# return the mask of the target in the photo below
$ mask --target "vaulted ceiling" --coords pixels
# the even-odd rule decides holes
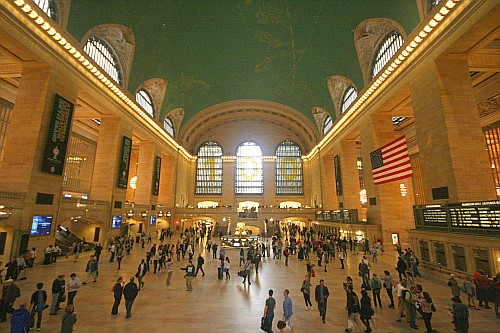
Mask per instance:
[[[363,80],[355,49],[352,30],[367,18],[384,17],[397,21],[410,33],[417,24],[419,19],[416,0],[141,0],[104,1],[100,0],[78,0],[71,3],[68,31],[80,40],[89,29],[100,24],[117,23],[130,27],[135,35],[136,47],[128,89],[133,93],[143,81],[156,77],[169,81],[160,117],[175,108],[181,107],[185,109],[184,123],[198,112],[215,104],[240,99],[258,99],[280,103],[300,111],[312,120],[311,108],[315,106],[323,107],[333,115],[333,107],[325,79],[328,75],[343,75],[352,80],[361,91],[363,87]]]

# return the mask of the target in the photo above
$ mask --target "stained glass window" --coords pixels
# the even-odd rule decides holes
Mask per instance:
[[[333,125],[333,121],[331,117],[329,116],[327,116],[324,121],[323,130],[323,134],[325,134],[331,129]]]
[[[112,49],[104,40],[98,37],[94,36],[88,39],[84,47],[84,51],[100,66],[102,70],[108,74],[117,84],[122,85],[122,75],[118,65],[118,61],[113,54]]]
[[[404,43],[404,39],[403,38],[398,31],[394,30],[387,34],[384,38],[384,41],[380,45],[376,53],[376,57],[374,61],[371,74],[371,78],[374,78],[380,71],[391,59],[395,55],[399,49]]]
[[[342,101],[341,113],[343,114],[357,98],[357,93],[356,89],[352,86],[349,86],[345,91]]]
[[[237,152],[235,179],[235,194],[263,194],[263,173],[262,152],[260,147],[254,142],[245,142],[238,147]]]
[[[287,140],[279,144],[276,150],[276,194],[303,194],[303,172],[301,155],[302,155],[300,147],[295,143],[289,140]]]
[[[222,154],[222,148],[217,142],[209,141],[202,144],[198,150],[198,154],[196,176],[196,194],[222,194],[222,177],[223,173]]]
[[[154,117],[154,109],[152,101],[152,99],[147,91],[143,89],[142,89],[137,92],[136,96],[136,100],[143,108],[147,113]]]
[[[166,131],[173,137],[175,136],[175,133],[173,124],[172,120],[168,117],[167,116],[164,120],[163,126]]]

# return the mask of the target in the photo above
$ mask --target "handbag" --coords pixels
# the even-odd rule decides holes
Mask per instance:
[[[59,301],[61,302],[65,302],[66,300],[66,294],[62,293],[61,295],[60,293],[60,297]]]
[[[316,271],[312,270],[311,276],[314,277],[316,276],[315,272]]]
[[[261,319],[261,324],[260,326],[261,330],[268,331],[269,327],[268,328],[268,323],[266,319],[267,318],[263,316]]]

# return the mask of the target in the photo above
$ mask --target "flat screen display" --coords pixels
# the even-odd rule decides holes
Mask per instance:
[[[51,228],[53,216],[34,216],[32,221],[32,225],[30,233],[31,236],[38,236],[49,235],[51,231]]]
[[[111,229],[119,229],[121,226],[122,220],[122,216],[120,215],[116,215],[118,216],[113,216],[112,223]]]
[[[154,225],[156,222],[156,217],[157,216],[153,215],[151,216],[150,217],[150,225]]]

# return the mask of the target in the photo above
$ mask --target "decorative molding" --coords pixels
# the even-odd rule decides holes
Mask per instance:
[[[380,43],[386,34],[396,29],[403,37],[406,42],[407,36],[406,32],[400,24],[392,20],[385,18],[372,18],[364,21],[357,26],[353,31],[356,50],[363,76],[365,86],[367,86],[371,80],[370,75],[370,69]]]
[[[162,105],[165,95],[166,89],[168,84],[167,80],[159,78],[153,78],[145,81],[140,85],[136,91],[136,95],[140,89],[145,89],[151,97],[154,109],[154,118],[159,121],[159,116],[161,112]]]
[[[485,100],[478,104],[478,109],[480,117],[485,117],[493,114],[499,111],[500,109],[500,95],[495,97],[489,98]]]
[[[355,84],[351,80],[346,77],[342,76],[329,76],[325,79],[327,79],[327,86],[334,106],[336,118],[337,119],[341,118],[342,101],[344,94],[346,90],[349,86],[353,86],[357,93],[358,90]]]
[[[84,36],[81,42],[82,49],[86,42],[91,36],[95,36],[104,39],[113,49],[118,59],[120,68],[123,76],[123,85],[124,89],[127,89],[135,50],[135,38],[131,28],[117,24],[102,24],[104,25],[99,25],[89,30]]]
[[[313,106],[312,111],[313,116],[318,128],[319,128],[320,133],[323,133],[325,119],[329,116],[330,116],[326,109],[319,107],[314,107]]]
[[[185,112],[184,108],[177,108],[172,110],[167,114],[165,118],[169,117],[173,123],[174,131],[175,136],[178,137],[178,132],[182,123],[185,113]]]

